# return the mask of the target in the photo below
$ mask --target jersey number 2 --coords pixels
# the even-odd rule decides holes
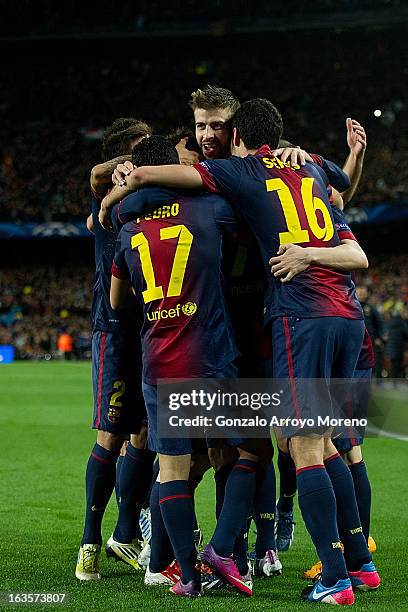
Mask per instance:
[[[328,241],[334,236],[334,226],[329,212],[327,207],[321,199],[314,196],[312,191],[314,179],[310,177],[303,177],[301,183],[301,193],[303,206],[306,214],[308,225],[308,229],[302,229],[296,205],[289,187],[279,178],[270,179],[266,180],[267,191],[270,192],[276,191],[283,209],[288,231],[279,232],[280,244],[299,243],[304,243],[310,241],[309,229],[315,237],[324,241]],[[318,224],[317,210],[321,212],[324,223],[323,228]]]
[[[183,225],[177,225],[160,229],[160,239],[165,240],[178,237],[178,241],[173,262],[170,278],[167,290],[166,297],[177,296],[181,294],[184,277],[187,263],[193,239],[192,233]],[[143,298],[145,303],[165,297],[162,285],[156,285],[155,277],[149,244],[145,235],[141,232],[133,236],[131,240],[132,249],[138,248],[143,275],[146,283],[146,288],[142,293]]]

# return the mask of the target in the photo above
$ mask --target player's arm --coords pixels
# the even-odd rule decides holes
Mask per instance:
[[[366,133],[362,125],[355,120],[348,117],[346,121],[347,133],[347,141],[350,151],[346,161],[343,167],[343,171],[348,175],[351,183],[350,187],[341,194],[346,205],[352,198],[356,191],[361,178],[366,146],[367,146]]]
[[[90,178],[91,189],[100,197],[103,198],[106,194],[108,190],[112,185],[112,174],[118,164],[122,164],[126,161],[131,161],[132,157],[131,155],[123,155],[113,159],[97,165],[92,168]]]
[[[127,278],[118,278],[112,274],[111,280],[110,299],[111,307],[116,310],[123,308],[126,306],[130,288],[130,280]]]
[[[177,165],[155,166],[148,166],[136,168],[131,171],[124,165],[119,165],[115,170],[112,177],[113,182],[123,188],[129,189],[133,191],[141,187],[154,184],[175,188],[197,189],[202,188],[203,182],[200,174],[194,167]]]
[[[311,265],[318,265],[341,271],[349,271],[367,268],[369,264],[365,253],[356,240],[344,239],[339,246],[331,247],[306,247],[304,248],[294,244],[281,245],[276,257],[272,257],[269,261],[272,274],[283,282],[288,282],[297,274],[304,271]]]
[[[190,166],[173,165],[159,166],[149,166],[136,168],[131,171],[124,164],[120,164],[115,170],[112,176],[112,180],[115,184],[114,188],[106,195],[102,201],[99,216],[99,220],[102,226],[106,228],[111,228],[110,219],[110,212],[113,206],[121,200],[143,186],[153,185],[153,184],[177,188],[198,189],[203,188],[203,181],[199,172],[194,168]]]

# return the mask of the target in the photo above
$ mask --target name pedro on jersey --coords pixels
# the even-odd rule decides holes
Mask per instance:
[[[214,418],[200,415],[190,418],[183,417],[176,415],[169,416],[169,425],[173,427],[272,427],[276,426],[281,427],[296,427],[300,429],[320,427],[363,427],[367,426],[367,419],[347,418],[335,418],[318,416],[317,419],[310,418],[306,419],[298,418],[279,418],[275,415],[270,419],[263,418],[258,416],[245,418],[243,417],[227,417],[224,415],[219,415]]]

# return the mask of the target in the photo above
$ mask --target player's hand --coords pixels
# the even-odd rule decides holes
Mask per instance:
[[[179,156],[179,160],[181,165],[191,166],[201,161],[201,157],[197,152],[188,150],[186,146],[188,142],[188,138],[182,138],[179,142],[175,147]]]
[[[126,185],[126,177],[131,173],[134,168],[134,164],[130,161],[126,161],[122,164],[118,164],[112,175],[112,183],[122,187]]]
[[[271,268],[271,272],[275,277],[280,279],[284,283],[288,282],[297,274],[307,269],[311,262],[311,257],[307,248],[304,248],[294,244],[288,244],[284,245],[281,245],[278,251],[277,256],[273,257],[268,261]]]
[[[304,150],[299,147],[286,147],[284,148],[279,148],[274,150],[273,153],[275,156],[280,158],[284,164],[290,157],[290,162],[291,166],[301,165],[305,165],[306,162],[314,163],[312,157]]]
[[[357,157],[364,153],[367,145],[366,133],[364,127],[360,123],[353,119],[347,117],[346,121],[347,135],[347,143],[350,149],[350,152],[354,154]]]

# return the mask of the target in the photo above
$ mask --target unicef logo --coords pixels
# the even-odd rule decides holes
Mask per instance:
[[[182,312],[187,316],[193,316],[197,310],[197,304],[193,302],[186,302],[182,307]]]

